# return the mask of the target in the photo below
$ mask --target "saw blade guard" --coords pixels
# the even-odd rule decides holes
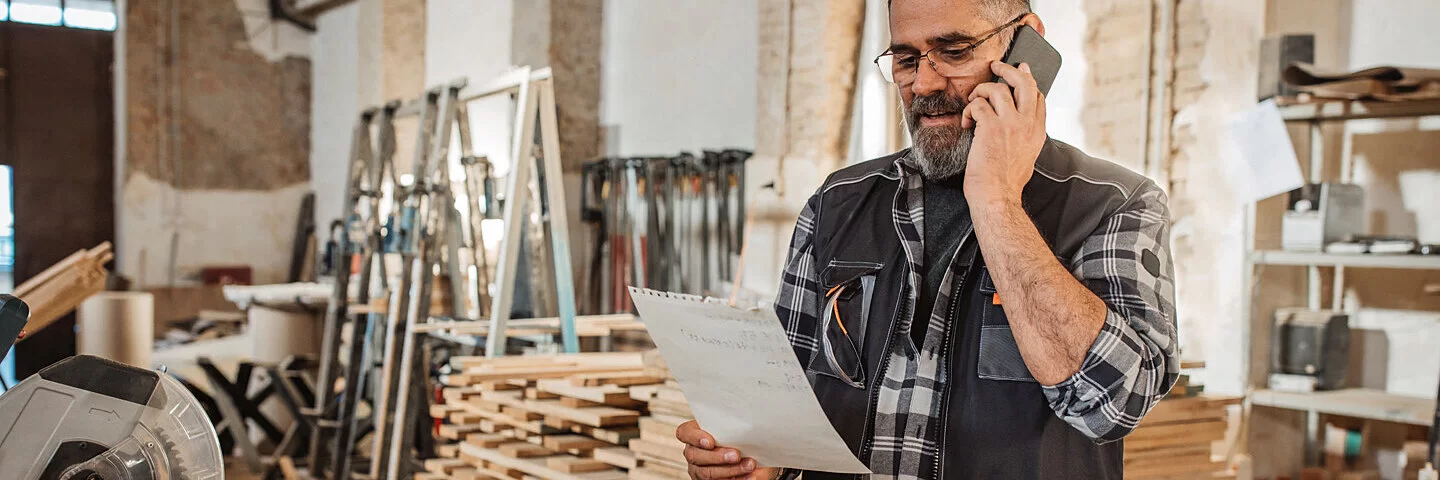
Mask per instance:
[[[130,436],[94,458],[66,469],[59,477],[63,480],[88,480],[96,478],[107,480],[223,480],[223,460],[216,432],[197,399],[177,381],[165,374],[160,374],[158,384]]]

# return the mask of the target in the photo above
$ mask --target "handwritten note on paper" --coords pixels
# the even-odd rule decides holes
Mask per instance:
[[[641,318],[680,385],[701,427],[713,435],[720,445],[736,448],[762,465],[839,473],[870,473],[834,429],[819,404],[773,310],[737,308],[691,296],[630,287],[630,292]]]

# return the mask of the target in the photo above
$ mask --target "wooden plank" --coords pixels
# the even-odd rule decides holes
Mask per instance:
[[[463,356],[452,357],[450,364],[465,369],[482,367],[503,368],[521,368],[541,366],[603,366],[632,366],[643,369],[643,354],[638,352],[599,352],[593,353],[539,355],[507,356],[503,357]]]
[[[483,417],[471,412],[461,411],[457,411],[450,414],[448,420],[451,424],[466,425],[478,423]]]
[[[1209,455],[1212,450],[1212,446],[1208,444],[1195,444],[1191,445],[1150,449],[1147,450],[1130,448],[1127,444],[1124,454],[1124,461],[1128,463],[1134,461],[1153,458],[1169,458],[1178,456],[1195,455]]]
[[[299,480],[300,477],[291,457],[287,456],[282,456],[278,458],[277,463],[283,480]]]
[[[619,480],[627,478],[626,474],[619,470],[573,474],[559,471],[548,467],[543,460],[535,459],[525,459],[508,457],[495,450],[482,448],[467,444],[461,446],[462,453],[468,453],[493,464],[518,470],[530,475],[552,480]]]
[[[1223,439],[1227,424],[1223,421],[1208,421],[1206,422],[1184,423],[1157,425],[1136,430],[1126,438],[1125,448],[1129,451],[1142,451],[1165,447],[1192,445],[1209,445],[1210,442]]]
[[[475,445],[484,448],[494,448],[498,446],[512,441],[511,437],[497,433],[476,433],[465,436],[465,443]]]
[[[566,407],[556,400],[531,400],[519,399],[512,395],[503,395],[499,392],[487,392],[481,395],[483,399],[541,414],[547,417],[558,417],[578,423],[596,427],[605,427],[635,424],[639,418],[639,412],[635,411],[610,407],[576,408]]]
[[[638,454],[637,457],[641,462],[641,468],[672,477],[688,478],[688,469],[686,465],[682,463],[678,464],[674,462],[656,458],[645,454]]]
[[[442,475],[448,475],[454,470],[465,466],[467,464],[457,458],[436,458],[434,459],[428,459],[424,460],[424,466],[427,471]]]
[[[520,378],[529,379],[541,379],[562,378],[579,373],[619,373],[636,371],[634,367],[618,366],[573,366],[562,365],[558,366],[532,367],[523,369],[503,370],[467,369],[464,373],[471,382],[480,382]]]
[[[667,472],[657,470],[650,468],[642,467],[629,472],[629,480],[675,480],[687,478],[673,476]]]
[[[576,386],[567,380],[541,380],[537,382],[538,389],[562,396],[618,407],[638,407],[644,403],[630,397],[630,388],[613,385],[589,386]]]
[[[561,396],[558,394],[542,390],[538,388],[531,387],[525,389],[525,398],[530,399],[557,399]]]
[[[569,429],[573,432],[588,436],[614,444],[622,446],[627,445],[629,441],[639,437],[639,430],[633,427],[611,428],[601,428],[582,425],[572,425]]]
[[[430,406],[429,411],[430,418],[443,419],[452,413],[459,411],[458,407],[454,407],[446,404],[436,404]]]
[[[501,414],[523,421],[542,420],[545,415],[514,406],[505,405],[501,407]]]
[[[682,390],[667,385],[657,390],[656,399],[665,402],[684,404],[688,405],[688,401],[686,399]]]
[[[595,374],[580,374],[569,377],[570,384],[577,386],[590,386],[613,385],[625,387],[640,385],[662,384],[665,378],[648,374],[643,372],[609,374],[605,373]]]
[[[1435,399],[1396,395],[1377,390],[1355,388],[1311,393],[1282,392],[1270,390],[1256,390],[1251,397],[1254,405],[1309,411],[1317,411],[1321,413],[1426,426],[1432,423],[1436,403]]]
[[[629,444],[630,449],[636,452],[651,455],[660,458],[683,462],[684,456],[684,444],[678,446],[671,444],[665,444],[648,440],[643,437],[644,433],[642,431],[642,438],[631,440]]]
[[[639,463],[634,454],[629,448],[618,446],[607,446],[609,447],[598,448],[593,451],[593,458],[598,461],[614,466],[626,469],[633,469],[639,467]]]
[[[654,400],[660,387],[659,385],[643,385],[639,386],[634,386],[630,387],[630,397],[638,401],[647,402]]]
[[[505,415],[470,406],[470,402],[464,402],[459,405],[468,412],[484,418],[480,423],[482,429],[488,425],[493,430],[501,430],[500,426],[507,426],[538,434],[545,434],[558,433],[562,430],[547,426],[538,421],[520,421]]]
[[[539,445],[536,445],[526,442],[518,441],[499,445],[496,449],[503,454],[509,457],[516,458],[522,458],[539,457],[553,455],[557,452]]]
[[[490,475],[482,475],[477,468],[470,466],[466,466],[451,471],[449,480],[476,480],[492,478]]]
[[[612,445],[610,443],[600,440],[585,436],[573,434],[566,434],[564,435],[552,435],[543,437],[542,441],[542,445],[547,448],[558,451],[567,451],[576,450],[587,451]]]
[[[580,473],[613,470],[611,466],[602,462],[592,459],[568,456],[554,456],[546,459],[546,467],[566,473]]]
[[[1238,397],[1214,397],[1202,395],[1188,398],[1168,398],[1157,403],[1146,416],[1138,428],[1144,428],[1149,425],[1153,424],[1204,419],[1223,419],[1226,406],[1239,403],[1242,399]]]
[[[436,454],[443,458],[458,458],[458,445],[452,444],[447,444],[445,445],[440,445],[436,447]]]
[[[476,423],[474,424],[459,425],[453,424],[442,424],[439,428],[438,434],[440,438],[452,440],[458,440],[462,439],[468,434],[482,430],[480,425]]]
[[[639,427],[643,435],[647,432],[655,437],[660,438],[676,439],[676,433],[678,429],[678,424],[671,424],[662,417],[659,418],[653,417],[642,417],[639,421]]]
[[[675,472],[683,475],[687,470],[687,465],[683,459],[667,459],[644,453],[638,452],[634,452],[643,467],[647,466],[653,469],[667,470]]]
[[[604,406],[606,404],[570,397],[560,397],[559,400],[563,406],[571,408],[582,408]],[[635,402],[636,406],[644,404],[641,402]]]

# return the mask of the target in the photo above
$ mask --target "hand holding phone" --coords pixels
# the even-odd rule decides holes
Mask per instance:
[[[1061,62],[1059,54],[1031,27],[1022,24],[1017,29],[1009,49],[1002,62],[991,62],[990,67],[997,80],[979,85],[972,90],[962,117],[961,128],[975,128],[974,139],[968,155],[965,177],[965,195],[971,204],[1018,204],[1023,190],[1034,172],[1034,165],[1046,141],[1044,98],[1053,83]],[[1016,88],[1002,80],[1002,76],[1022,87]],[[1035,87],[1028,86],[1033,77]]]

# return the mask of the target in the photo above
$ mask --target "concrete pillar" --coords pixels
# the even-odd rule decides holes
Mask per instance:
[[[747,164],[747,198],[753,217],[748,236],[743,285],[763,293],[775,292],[797,214],[827,174],[844,165],[848,149],[851,112],[853,105],[858,53],[866,8],[862,0],[760,0],[760,36],[756,155]]]

